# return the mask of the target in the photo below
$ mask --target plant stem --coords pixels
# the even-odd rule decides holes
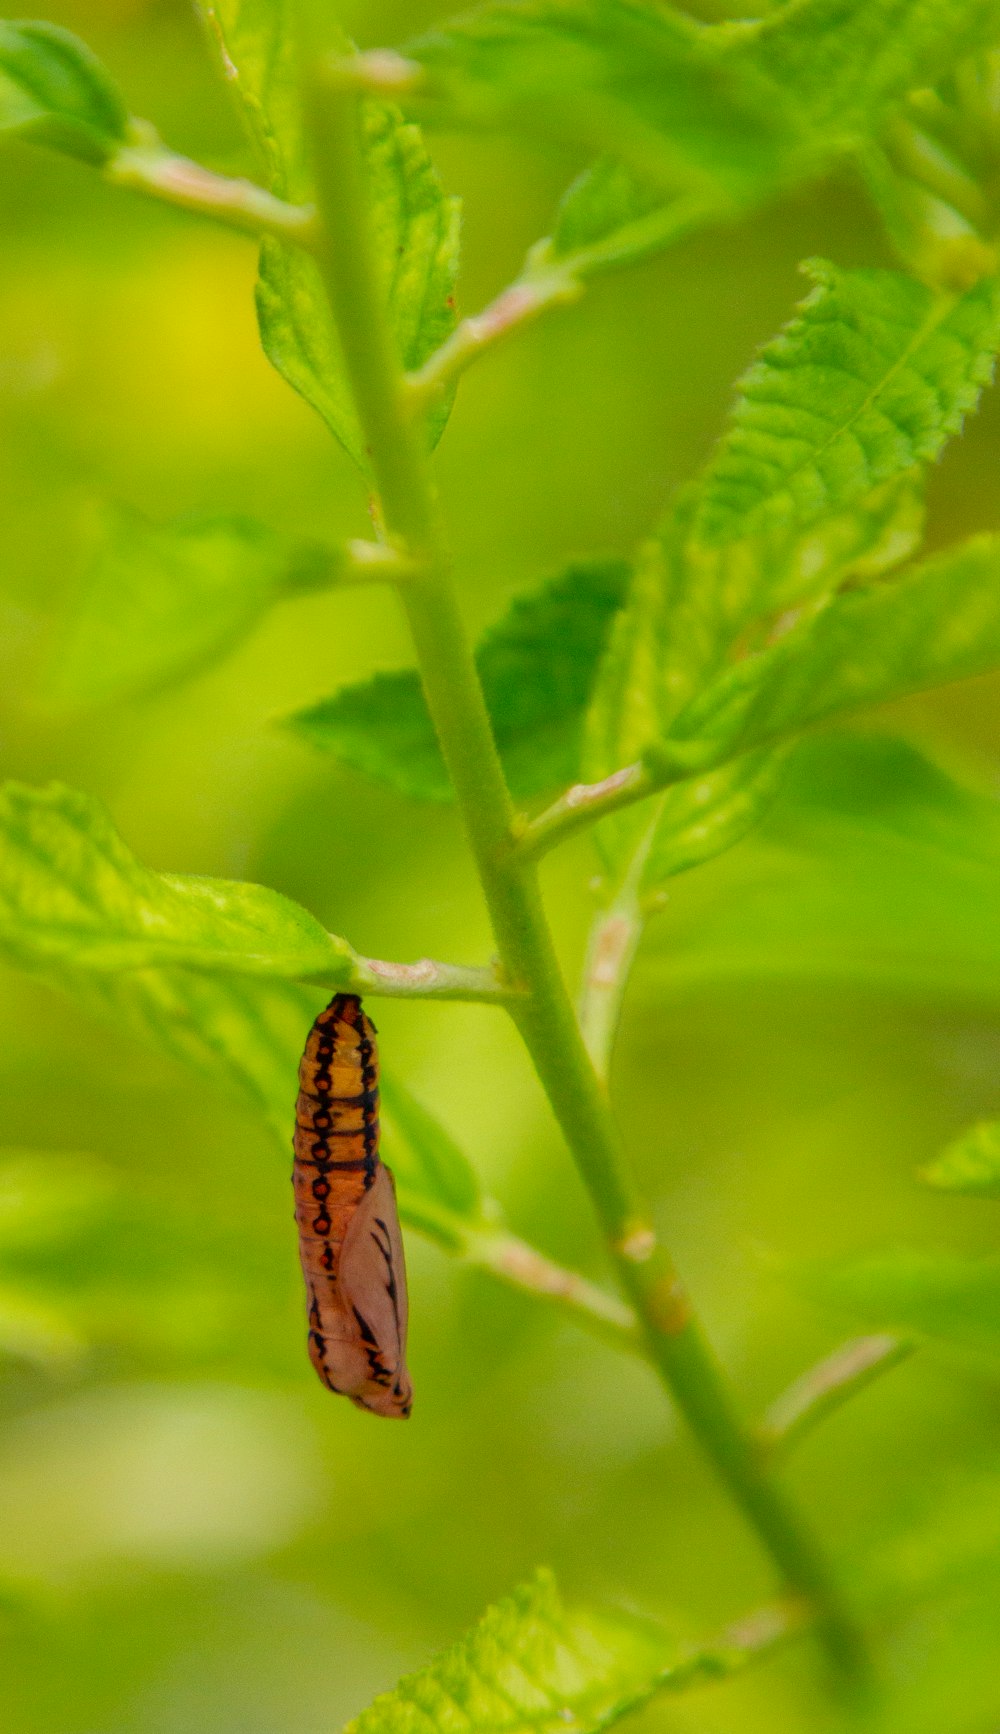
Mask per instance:
[[[222,176],[164,147],[150,130],[151,137],[124,146],[113,155],[103,168],[103,177],[113,185],[129,188],[193,213],[197,213],[253,236],[272,235],[308,246],[315,230],[315,214],[312,209],[287,203],[246,179]]]
[[[533,820],[522,822],[517,839],[517,852],[523,861],[536,860],[577,832],[594,824],[607,815],[634,804],[656,792],[658,784],[646,766],[640,762],[635,762],[592,784],[574,784]]]
[[[548,270],[531,271],[530,264],[521,275],[479,313],[463,319],[448,338],[417,370],[406,377],[411,412],[422,411],[442,398],[462,373],[482,354],[510,334],[531,322],[550,307],[572,303],[584,293],[584,284],[556,260]]]
[[[353,961],[352,990],[360,994],[388,997],[445,1000],[505,1005],[514,997],[514,990],[499,977],[496,969],[449,964],[426,958],[410,964],[370,958],[355,954]]]
[[[514,847],[515,817],[453,586],[428,471],[423,430],[407,416],[404,381],[381,308],[380,283],[371,241],[358,118],[358,93],[334,66],[315,69],[305,88],[307,122],[313,143],[319,207],[324,230],[315,251],[329,296],[388,531],[420,561],[421,574],[399,590],[412,632],[426,695],[486,897],[503,971],[509,983],[527,991],[509,1006],[597,1210],[624,1292],[637,1310],[650,1355],[706,1452],[793,1591],[811,1603],[828,1653],[844,1674],[856,1677],[864,1671],[862,1642],[840,1605],[813,1542],[764,1468],[756,1442],[738,1416],[724,1379],[702,1338],[666,1250],[659,1242],[623,1151],[608,1100],[588,1058],[556,958],[533,867],[517,858]]]
[[[852,1340],[809,1369],[780,1395],[767,1411],[758,1429],[758,1437],[767,1451],[773,1455],[782,1454],[854,1395],[914,1352],[914,1343],[889,1334],[878,1334]]]
[[[663,804],[659,801],[612,900],[597,913],[589,937],[579,1000],[579,1022],[583,1040],[598,1077],[606,1084],[628,979],[644,931],[646,915],[640,895],[641,883]]]

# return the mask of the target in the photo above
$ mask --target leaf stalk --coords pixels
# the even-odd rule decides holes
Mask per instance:
[[[141,121],[133,123],[134,141],[121,147],[103,166],[103,176],[111,185],[128,188],[193,213],[205,216],[243,233],[258,237],[269,235],[310,248],[316,236],[316,219],[313,207],[290,204],[247,179],[222,176],[163,146],[151,128]]]

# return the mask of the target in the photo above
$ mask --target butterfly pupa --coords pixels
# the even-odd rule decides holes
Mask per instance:
[[[408,1309],[404,1258],[393,1177],[379,1156],[379,1103],[376,1031],[356,995],[338,993],[313,1024],[299,1069],[293,1172],[300,1254],[307,1294],[310,1358],[323,1384],[373,1413],[388,1417],[406,1417],[411,1411],[412,1387],[405,1360]]]

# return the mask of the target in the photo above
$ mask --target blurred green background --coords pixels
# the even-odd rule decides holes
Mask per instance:
[[[771,1592],[766,1567],[644,1369],[410,1236],[414,1419],[390,1428],[329,1397],[308,1368],[287,1169],[256,1119],[167,1060],[22,976],[3,971],[0,1019],[0,1201],[0,1723],[7,1734],[326,1734],[544,1561],[570,1596],[613,1598],[701,1633]],[[124,502],[159,520],[190,511],[235,512],[327,539],[366,531],[363,490],[319,422],[268,367],[255,343],[252,244],[109,189],[72,162],[12,144],[0,156],[0,752],[4,774],[33,782],[56,777],[102,798],[136,856],[158,869],[251,878],[288,892],[365,953],[474,961],[489,953],[488,928],[453,814],[411,804],[327,763],[273,727],[273,717],[410,654],[393,601],[375,590],[287,604],[225,665],[158,699],[58,724],[34,700],[46,646],[79,577],[102,502]],[[749,887],[758,928],[780,937],[790,902],[755,840],[674,889],[636,970],[615,1079],[633,1158],[744,1402],[756,1408],[849,1329],[787,1290],[781,1260],[897,1242],[988,1252],[997,1242],[996,1208],[921,1192],[912,1171],[968,1120],[1000,1108],[1000,991],[890,992],[830,963],[786,971],[673,969],[707,922],[738,930]],[[586,299],[485,360],[463,385],[437,464],[469,620],[476,630],[569,555],[632,548],[719,433],[736,376],[801,294],[796,262],[817,252],[846,265],[890,262],[870,211],[846,176],[590,290]],[[520,1234],[600,1277],[602,1256],[583,1195],[510,1027],[487,1009],[376,1005],[384,1054],[462,1142]],[[809,1440],[790,1478],[839,1555],[892,1536],[909,1508],[995,1460],[1000,1386],[928,1355],[907,1364]],[[68,1],[46,15],[82,34],[172,146],[234,173],[253,167],[195,21],[180,0]],[[578,164],[496,139],[433,140],[444,181],[466,199],[462,306],[470,312],[511,277]],[[995,1727],[1000,1701],[986,1667],[964,1667],[970,1717],[949,1720],[949,1645],[996,1627],[964,1577],[933,1610],[890,1631],[887,1650],[906,1731]],[[646,1711],[648,1728],[777,1734],[836,1726],[804,1651],[724,1689]],[[877,719],[1000,790],[1000,684],[981,680]],[[931,479],[930,542],[995,525],[999,414],[991,401]],[[584,841],[549,864],[547,889],[568,969],[576,969],[586,926],[591,855]],[[437,9],[356,1],[343,19],[364,45],[403,39]],[[905,896],[874,839],[854,868],[874,885],[872,927]],[[803,853],[794,883],[824,870]]]

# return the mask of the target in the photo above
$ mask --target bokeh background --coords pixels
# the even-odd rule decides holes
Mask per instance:
[[[148,1048],[23,975],[3,970],[0,1006],[0,1516],[0,1718],[5,1734],[327,1734],[541,1563],[553,1565],[568,1596],[610,1598],[702,1633],[771,1592],[768,1570],[645,1370],[411,1236],[413,1421],[386,1427],[327,1395],[307,1366],[287,1167],[253,1115]],[[103,799],[137,857],[160,870],[252,878],[285,891],[368,954],[477,961],[489,952],[488,928],[453,813],[414,805],[341,769],[275,729],[273,718],[367,672],[410,660],[393,599],[374,591],[286,604],[224,665],[157,699],[60,722],[38,704],[39,671],[108,500],[162,519],[186,512],[238,512],[326,539],[366,532],[365,499],[348,462],[258,352],[252,306],[252,243],[105,187],[85,167],[14,143],[0,153],[0,741],[3,774],[34,783],[56,777]],[[836,865],[803,851],[777,873],[766,836],[677,885],[636,969],[614,1080],[635,1164],[745,1403],[756,1408],[850,1327],[804,1302],[783,1277],[786,1261],[893,1242],[987,1252],[997,1241],[996,1210],[921,1191],[913,1170],[967,1121],[1000,1108],[1000,994],[960,983],[902,991],[837,958]],[[800,296],[797,262],[819,252],[845,265],[890,263],[864,198],[845,175],[612,280],[484,362],[464,382],[437,462],[468,618],[475,630],[571,555],[632,548],[720,432],[735,378]],[[600,1278],[603,1261],[585,1200],[515,1036],[496,1012],[388,1003],[376,1007],[384,1054],[460,1140],[519,1233]],[[988,1510],[1000,1398],[990,1378],[927,1355],[896,1371],[802,1447],[790,1479],[837,1554],[887,1547],[904,1579],[910,1556],[892,1537],[970,1472],[982,1473]],[[45,14],[84,35],[172,146],[233,173],[253,168],[235,113],[184,0],[66,0]],[[500,139],[433,140],[445,183],[466,199],[462,308],[472,311],[511,277],[578,163]],[[1000,1713],[986,1666],[991,1606],[965,1580],[886,1639],[901,1730],[951,1730],[949,1644],[983,1630],[983,1665],[964,1670],[974,1727],[990,1734]],[[804,1651],[725,1689],[647,1711],[648,1728],[797,1734],[836,1726]],[[1000,764],[1000,684],[981,680],[876,718],[992,790]],[[990,401],[930,482],[931,543],[995,524],[1000,417]],[[869,887],[858,957],[915,889],[875,836],[855,846],[846,888]],[[567,968],[576,969],[588,917],[589,846],[581,841],[548,865],[547,888]],[[701,935],[719,930],[737,953],[743,920],[780,945],[801,893],[804,937],[788,967],[766,968],[760,943],[727,967],[696,967]],[[363,45],[402,39],[442,9],[355,0],[341,15]],[[933,899],[910,936],[938,948]]]

